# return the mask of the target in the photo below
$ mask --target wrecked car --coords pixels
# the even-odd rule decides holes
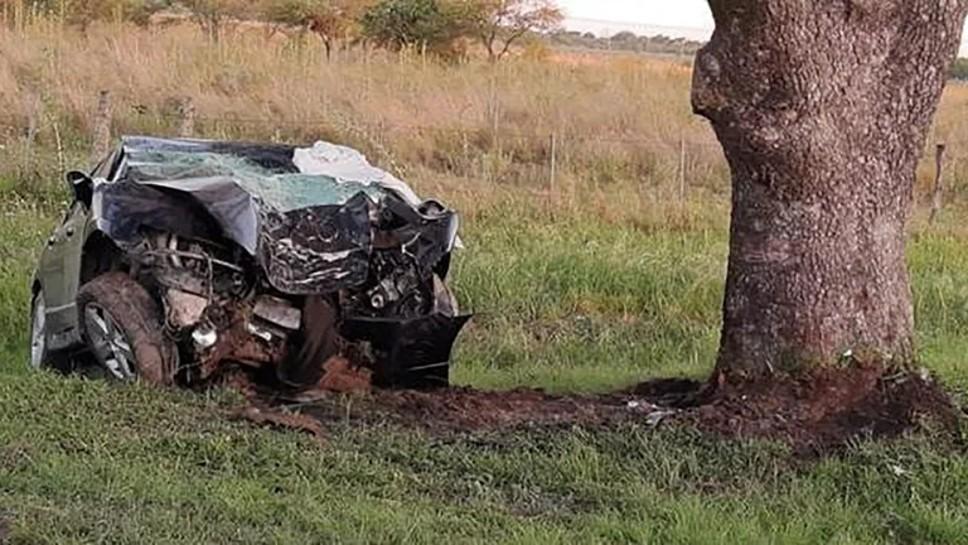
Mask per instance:
[[[31,366],[63,368],[85,358],[99,365],[109,377],[124,381],[139,379],[162,385],[203,383],[229,367],[253,369],[285,386],[304,389],[320,383],[329,368],[348,365],[367,370],[376,386],[429,387],[447,385],[452,347],[468,317],[459,314],[457,303],[446,282],[452,253],[458,244],[458,214],[437,201],[421,199],[402,181],[370,165],[360,152],[322,141],[308,147],[129,136],[89,174],[75,171],[67,176],[74,200],[48,241],[32,283]]]

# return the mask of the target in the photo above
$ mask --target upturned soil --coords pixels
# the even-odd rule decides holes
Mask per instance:
[[[652,427],[661,425],[688,426],[726,438],[759,438],[787,443],[800,455],[814,455],[835,452],[855,440],[895,438],[909,431],[927,428],[955,434],[965,416],[943,387],[926,373],[890,371],[878,366],[857,366],[833,369],[819,369],[798,377],[778,376],[756,381],[703,383],[679,379],[650,381],[623,391],[601,395],[552,395],[540,390],[485,391],[456,387],[425,391],[369,389],[349,366],[338,369],[347,376],[325,378],[323,384],[349,384],[348,392],[335,392],[327,388],[287,396],[261,387],[238,375],[232,382],[244,392],[250,404],[236,415],[260,424],[302,429],[324,440],[327,428],[337,423],[384,423],[422,429],[433,434],[450,434],[480,431],[562,426],[609,427],[623,422]]]
[[[772,377],[768,380],[717,384],[703,401],[682,414],[681,423],[694,425],[703,430],[724,436],[763,438],[787,442],[801,454],[822,453],[839,449],[853,441],[865,439],[890,439],[918,429],[930,429],[956,435],[964,415],[946,390],[926,372],[888,371],[878,366],[858,367],[818,369],[799,377]]]

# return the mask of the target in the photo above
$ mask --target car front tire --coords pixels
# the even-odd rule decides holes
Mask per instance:
[[[152,384],[166,386],[173,384],[177,366],[177,347],[164,333],[162,312],[158,304],[140,284],[123,272],[112,272],[100,276],[85,284],[78,292],[77,303],[81,333],[91,352],[110,377],[126,383],[139,379]]]

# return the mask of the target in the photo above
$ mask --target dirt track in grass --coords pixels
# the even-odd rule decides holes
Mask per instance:
[[[349,394],[319,391],[299,396],[283,396],[237,377],[233,383],[243,391],[251,404],[238,415],[257,423],[301,429],[324,439],[328,428],[337,423],[387,423],[443,435],[472,432],[562,426],[607,427],[626,422],[650,427],[671,425],[688,426],[727,438],[754,438],[775,440],[789,444],[800,455],[816,455],[835,452],[854,441],[866,439],[889,439],[924,427],[955,433],[964,416],[941,385],[925,373],[890,372],[874,365],[843,368],[818,370],[799,377],[773,377],[768,380],[713,384],[682,380],[660,380],[647,382],[623,391],[601,395],[554,395],[531,389],[487,391],[455,387],[426,391],[372,389]],[[347,381],[358,386],[360,381]]]

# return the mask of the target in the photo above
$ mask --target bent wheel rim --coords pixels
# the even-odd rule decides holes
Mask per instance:
[[[133,380],[137,377],[135,356],[128,340],[124,333],[110,313],[97,304],[88,304],[84,312],[85,326],[89,342],[96,358],[114,378],[125,381]]]
[[[30,364],[32,368],[38,369],[43,366],[46,347],[46,307],[42,292],[38,294],[34,300],[34,304],[31,323],[31,357]]]

